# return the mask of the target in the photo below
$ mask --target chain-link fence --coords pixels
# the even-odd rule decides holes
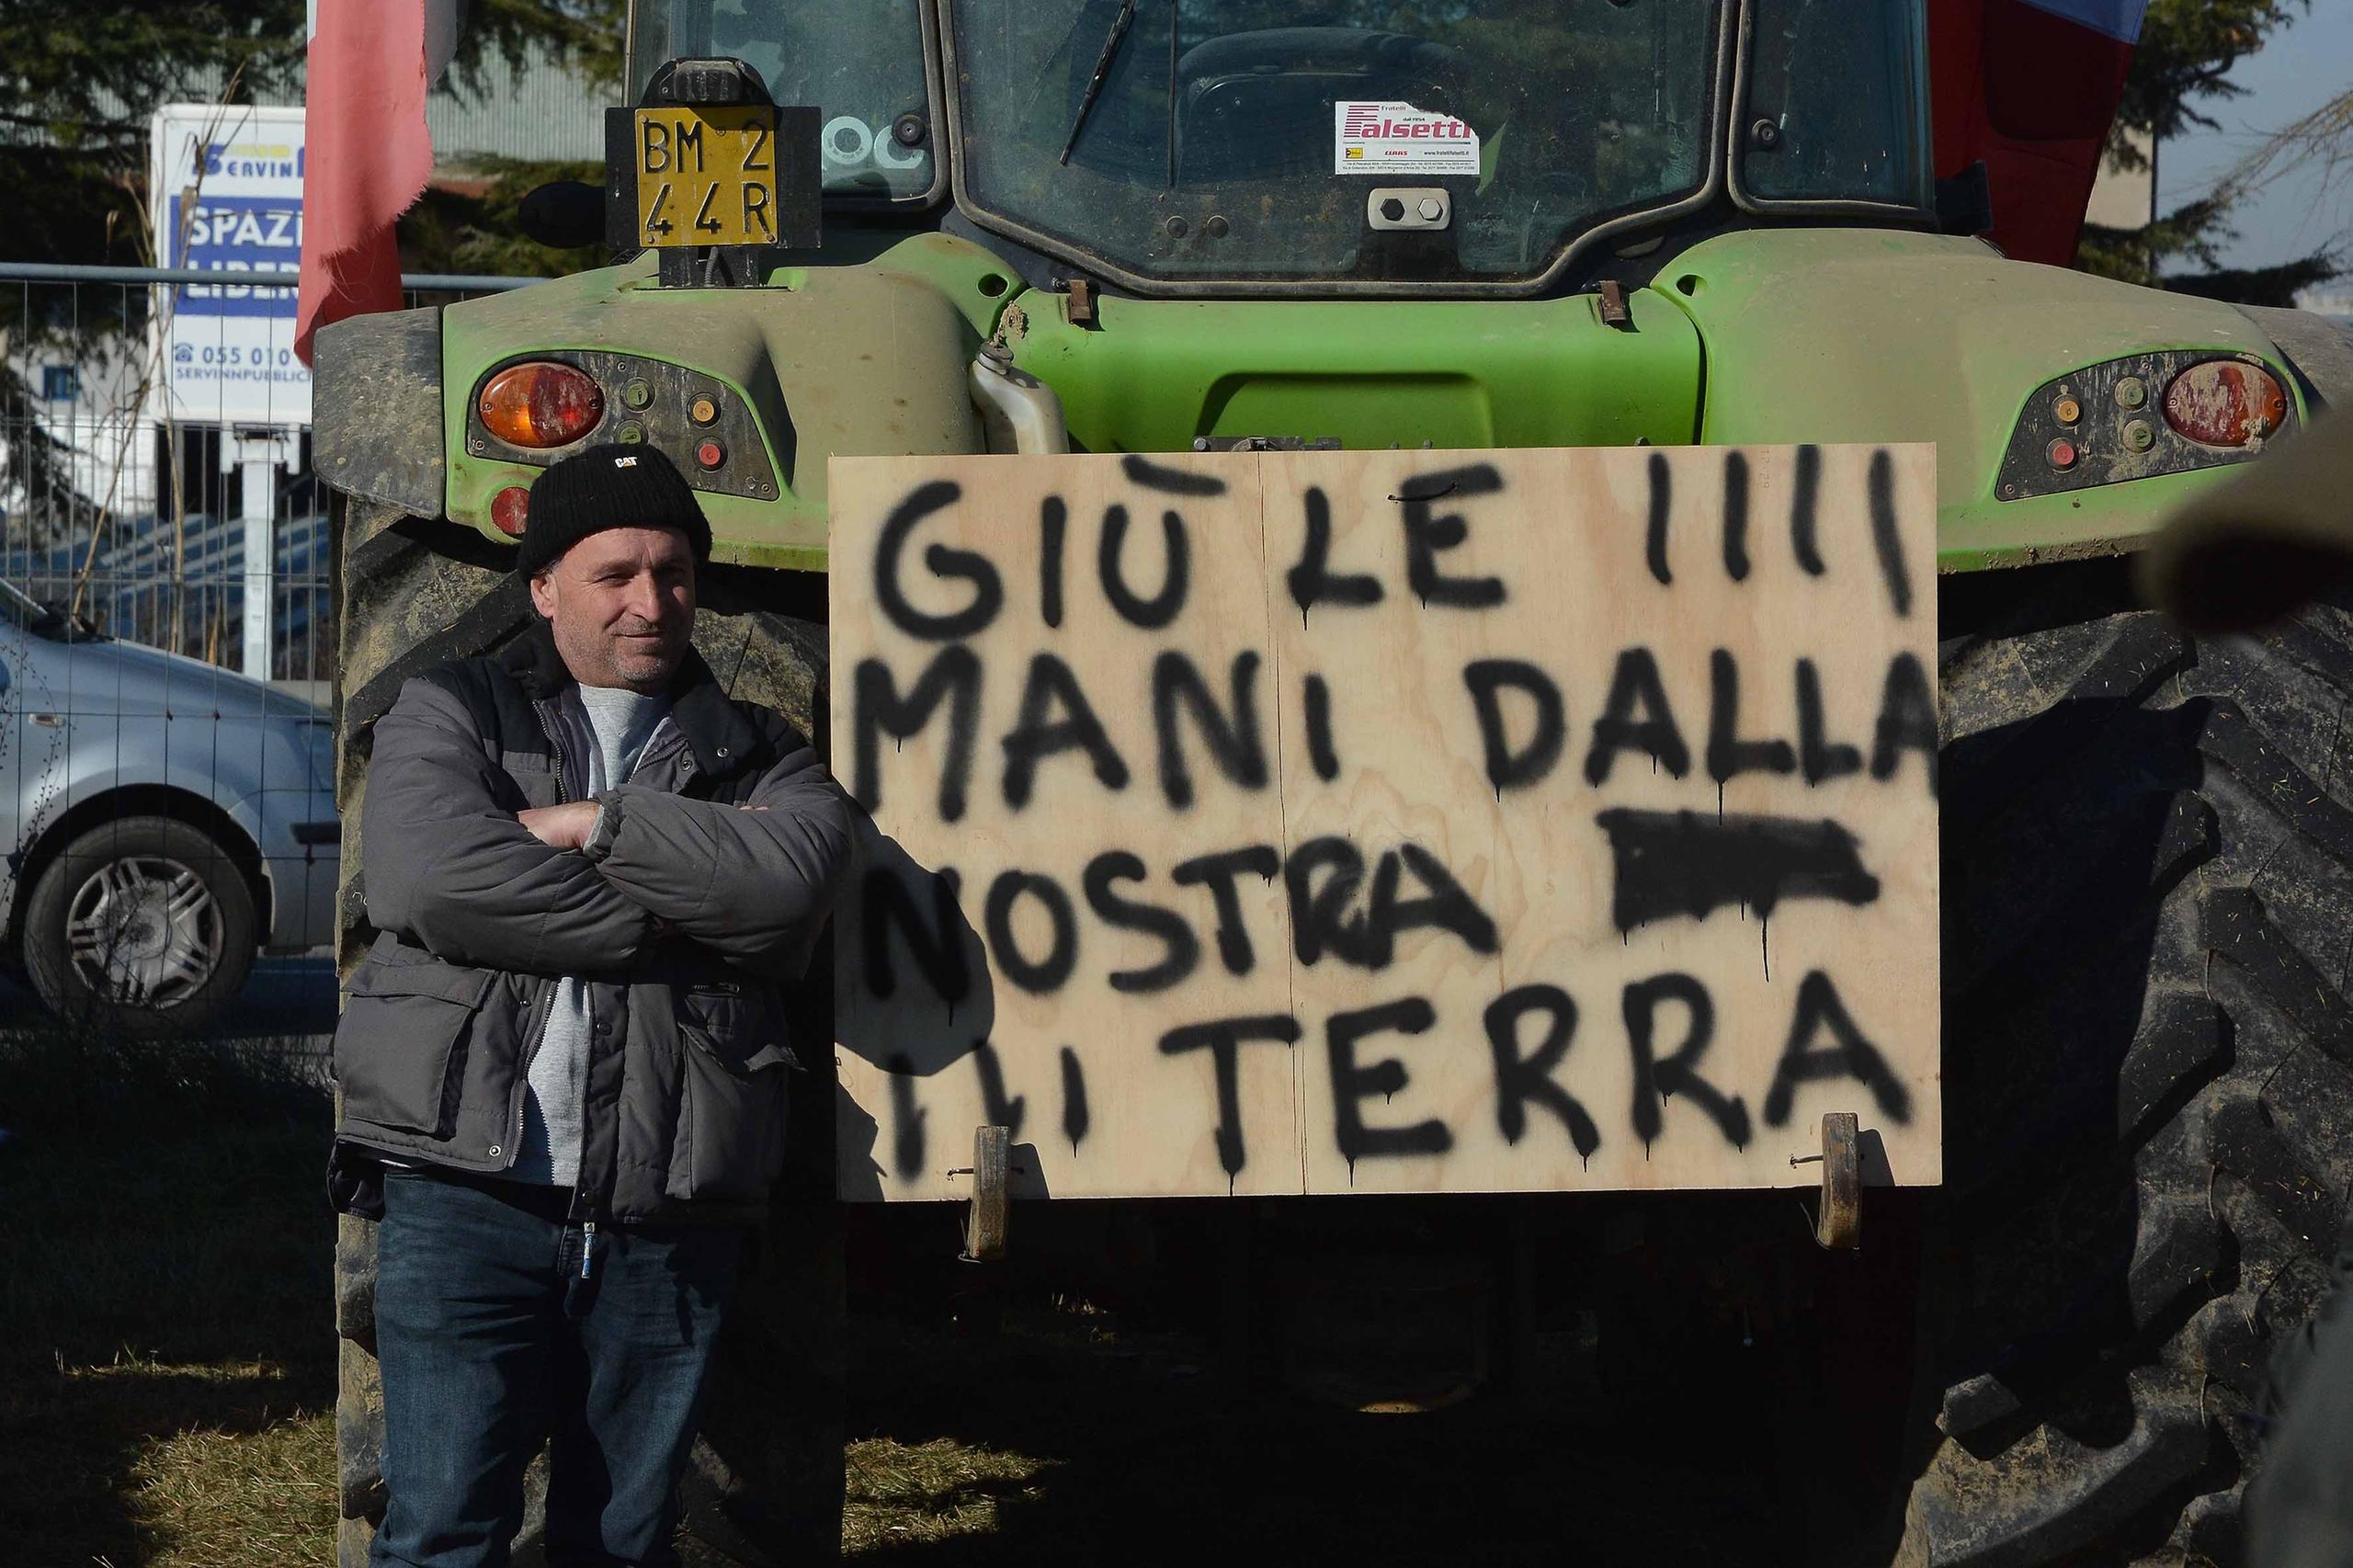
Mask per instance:
[[[191,282],[199,275],[132,268],[0,267],[0,576],[28,597],[97,631],[324,696],[335,644],[326,555],[325,500],[311,467],[306,400],[280,413],[245,394],[232,414],[226,380],[214,410],[182,385],[167,386],[169,356],[238,352],[190,341],[191,296],[207,295],[205,318],[225,320],[243,298],[291,301],[291,281]],[[438,303],[527,279],[426,277],[411,278],[410,303]],[[247,561],[249,542],[267,540],[267,560]],[[264,644],[254,630],[266,627],[267,669],[252,654]],[[248,589],[267,594],[267,605],[248,604]]]
[[[336,647],[325,494],[312,471],[306,383],[290,351],[292,277],[0,264],[0,953],[55,1011],[120,1034],[167,1033],[207,1021],[239,993],[257,953],[306,951],[332,940],[338,842],[328,699]],[[529,280],[432,277],[409,279],[411,304],[434,304]]]

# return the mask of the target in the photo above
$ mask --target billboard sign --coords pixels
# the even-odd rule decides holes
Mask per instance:
[[[301,108],[171,104],[158,108],[152,124],[151,213],[160,266],[224,274],[256,271],[296,272],[301,259],[305,119]],[[286,427],[305,426],[311,420],[312,376],[293,352],[297,297],[293,288],[224,283],[158,287],[155,317],[162,364],[157,415],[164,418]]]

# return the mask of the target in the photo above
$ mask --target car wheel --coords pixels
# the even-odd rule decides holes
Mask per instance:
[[[24,957],[35,990],[60,1017],[138,1038],[162,1038],[199,1029],[241,989],[253,965],[256,937],[256,903],[244,875],[226,848],[204,830],[176,819],[142,815],[100,824],[78,835],[40,874],[26,908]]]

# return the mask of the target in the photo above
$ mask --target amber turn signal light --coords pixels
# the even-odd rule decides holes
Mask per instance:
[[[520,537],[528,526],[529,490],[522,486],[508,486],[496,493],[490,505],[490,514],[493,523],[509,536]]]
[[[569,365],[540,361],[514,365],[494,376],[483,387],[478,400],[478,411],[485,428],[501,440],[517,447],[542,449],[566,445],[585,436],[600,422],[604,408],[603,394],[592,378]]]
[[[2167,426],[2184,437],[2209,447],[2241,448],[2273,434],[2284,423],[2288,404],[2282,383],[2262,368],[2241,361],[2219,359],[2194,364],[2174,378],[2164,392],[2163,408]]]

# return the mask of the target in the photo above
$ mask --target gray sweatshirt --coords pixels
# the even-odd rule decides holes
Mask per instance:
[[[583,1122],[582,1105],[593,1025],[587,988],[574,976],[560,982],[540,1044],[529,1067],[521,1147],[509,1174],[515,1180],[569,1187],[577,1181]],[[576,688],[597,744],[591,755],[587,793],[591,798],[625,783],[668,710],[667,698],[640,694],[626,688],[583,686]]]

